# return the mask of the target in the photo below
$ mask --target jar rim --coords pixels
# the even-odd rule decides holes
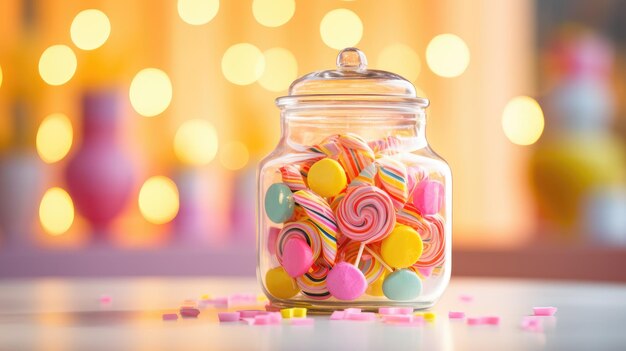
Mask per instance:
[[[327,106],[331,105],[335,106],[348,105],[359,105],[370,108],[382,108],[386,109],[403,108],[425,108],[429,106],[430,102],[427,98],[388,95],[384,94],[311,94],[309,95],[290,95],[278,97],[275,101],[276,105],[282,109],[288,109],[306,107]]]

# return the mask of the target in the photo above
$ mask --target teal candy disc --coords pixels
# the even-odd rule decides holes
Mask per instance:
[[[414,299],[420,295],[422,288],[422,282],[416,273],[408,269],[400,269],[388,275],[384,280],[382,289],[385,296],[389,299],[398,301]]]
[[[282,223],[289,219],[293,215],[295,204],[292,193],[288,186],[282,183],[275,183],[269,187],[265,195],[265,210],[268,217],[275,223]]]

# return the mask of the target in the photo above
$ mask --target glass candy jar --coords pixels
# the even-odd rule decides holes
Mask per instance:
[[[449,282],[451,271],[451,173],[448,164],[430,148],[425,137],[425,109],[429,103],[427,99],[417,97],[414,86],[407,80],[390,72],[368,69],[365,55],[356,48],[346,48],[338,54],[336,70],[313,72],[296,80],[290,87],[288,96],[277,98],[276,103],[281,111],[282,135],[274,151],[260,163],[258,178],[257,230],[258,238],[258,278],[271,304],[279,308],[299,306],[319,311],[330,311],[347,307],[358,307],[369,310],[389,306],[430,307],[437,301]]]

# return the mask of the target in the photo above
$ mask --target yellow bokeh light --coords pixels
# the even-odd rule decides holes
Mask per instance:
[[[464,41],[459,37],[453,34],[441,34],[432,39],[427,46],[426,53],[426,61],[431,70],[438,76],[450,78],[459,76],[465,71],[469,64],[470,60],[470,52],[468,47]]]
[[[174,149],[175,153],[181,162],[191,165],[205,165],[212,161],[216,155],[218,147],[218,136],[215,127],[208,121],[201,119],[193,119],[185,122],[179,127],[175,135],[174,142]]]
[[[249,153],[248,149],[245,144],[238,141],[232,141],[221,146],[220,149],[219,159],[221,164],[227,169],[232,170],[238,170],[246,166],[249,160]]]
[[[261,86],[270,91],[276,92],[285,90],[290,86],[291,82],[297,78],[298,68],[297,60],[289,50],[282,48],[272,48],[263,53],[265,60],[265,69],[258,81]]]
[[[136,112],[143,116],[148,117],[156,116],[166,110],[170,104],[172,97],[172,84],[167,74],[161,70],[154,68],[146,68],[136,74],[131,83],[129,91],[130,102]]]
[[[218,12],[219,8],[219,0],[178,0],[177,9],[178,7],[178,13],[182,20],[187,23],[193,25],[201,25],[206,24],[214,18]]]
[[[95,9],[86,9],[77,14],[72,22],[70,30],[71,39],[78,48],[85,50],[93,50],[103,45],[109,37],[111,29],[111,24],[106,14],[99,10]]]
[[[42,54],[39,61],[39,72],[41,77],[47,84],[56,86],[61,85],[69,81],[73,76],[77,67],[77,59],[72,49],[65,45],[54,45],[47,48]]]
[[[268,27],[278,27],[288,22],[294,16],[296,4],[294,0],[253,0],[252,8],[255,19],[262,25]]]
[[[410,47],[404,44],[398,43],[387,46],[383,49],[378,56],[377,64],[377,68],[398,74],[410,81],[415,81],[420,73],[421,67],[421,63],[418,54]]]
[[[70,150],[73,140],[73,130],[71,122],[67,116],[61,113],[55,113],[46,117],[39,126],[36,137],[36,148],[39,155],[44,162],[49,163],[53,163],[59,161],[65,157]]]
[[[169,222],[175,218],[178,213],[179,207],[179,193],[176,184],[170,179],[164,176],[154,176],[145,181],[140,190],[138,200],[139,209],[144,218],[151,223],[156,224],[164,224]]]
[[[263,73],[265,68],[265,60],[262,52],[254,45],[247,43],[241,43],[231,46],[224,54],[221,63],[222,71],[226,79],[231,82],[238,85],[248,85],[253,83],[259,79]]]
[[[356,46],[361,41],[363,30],[363,25],[361,19],[353,12],[347,9],[336,9],[327,13],[323,18],[320,25],[320,32],[323,42],[330,47],[339,50],[348,47]]]
[[[66,191],[57,187],[46,190],[39,207],[39,216],[41,225],[46,232],[52,235],[60,235],[66,232],[72,225],[74,220],[74,206],[71,198]]]
[[[519,96],[510,100],[506,105],[503,111],[502,118],[502,124],[503,130],[506,136],[512,143],[520,145],[530,145],[536,142],[540,137],[544,128],[544,116],[541,108],[537,101],[530,97],[526,96]]]

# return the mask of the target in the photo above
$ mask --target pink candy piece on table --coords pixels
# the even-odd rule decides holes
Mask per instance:
[[[448,314],[449,318],[452,319],[461,319],[465,318],[465,314],[464,312],[454,311],[450,311]]]
[[[296,326],[309,326],[314,324],[314,319],[312,318],[294,318],[290,320],[290,324]]]
[[[343,320],[345,315],[345,312],[343,311],[335,311],[331,314],[330,319],[331,320]]]
[[[237,311],[240,315],[241,318],[253,318],[258,315],[264,315],[268,313],[268,312],[261,310],[241,310]]]
[[[332,296],[340,300],[353,300],[361,296],[366,290],[368,285],[365,277],[361,271],[358,268],[351,264],[346,262],[338,262],[328,274],[326,281],[327,287]]]
[[[384,322],[389,323],[408,323],[413,322],[413,315],[384,315],[383,318]]]
[[[178,315],[174,313],[166,313],[162,315],[162,320],[167,321],[173,320],[177,320],[178,319]]]
[[[471,317],[467,318],[467,324],[472,326],[479,325],[499,325],[500,319],[499,317],[495,316],[488,316],[484,317]]]
[[[439,212],[443,205],[444,195],[444,187],[441,182],[425,179],[418,183],[412,195],[415,208],[423,215],[433,215]]]
[[[239,321],[240,317],[240,313],[238,312],[219,312],[218,314],[218,318],[220,322],[234,322]]]
[[[557,307],[533,307],[533,312],[535,316],[554,316],[557,311]]]
[[[196,318],[200,313],[199,309],[195,308],[184,307],[180,309],[180,315],[183,317],[187,317]]]
[[[403,315],[412,314],[413,312],[413,308],[409,307],[383,307],[379,308],[378,313],[384,315]]]
[[[302,239],[293,237],[293,238],[288,239],[283,248],[282,261],[282,265],[286,272],[293,278],[298,277],[308,272],[314,262],[313,253],[308,244]]]
[[[541,319],[540,319],[535,316],[526,316],[522,319],[521,328],[526,331],[538,332],[542,332],[543,330],[543,325]]]
[[[361,312],[359,313],[351,313],[346,316],[346,319],[350,320],[359,321],[372,321],[376,320],[376,316],[374,313],[370,312]]]

